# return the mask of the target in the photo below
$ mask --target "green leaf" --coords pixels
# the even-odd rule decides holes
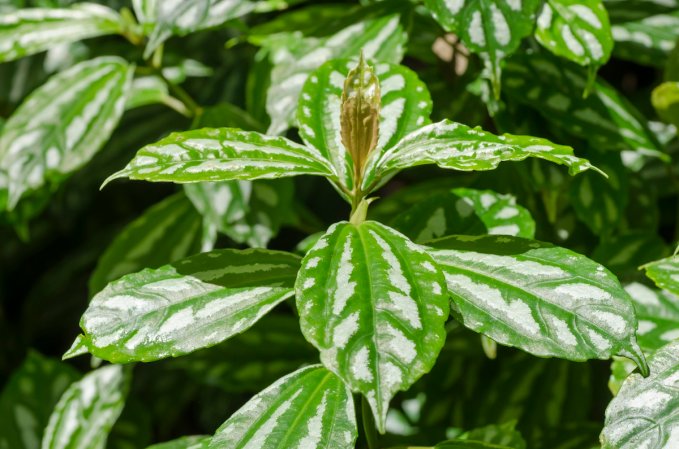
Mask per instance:
[[[638,268],[640,264],[647,263],[667,255],[666,243],[659,235],[645,230],[637,230],[637,231],[622,233],[604,238],[594,249],[591,254],[592,259],[605,266],[619,277],[626,280],[633,280],[642,277]]]
[[[668,160],[652,131],[648,128],[647,121],[636,108],[617,91],[602,80],[597,78],[589,95],[583,99],[582,94],[587,85],[587,77],[575,66],[567,65],[561,60],[545,55],[532,54],[512,57],[507,63],[504,74],[504,90],[514,101],[531,106],[553,124],[569,133],[587,140],[592,148],[607,150],[626,150],[631,153],[624,154],[626,166],[638,169],[643,165],[643,157],[648,156]]]
[[[446,120],[421,128],[409,134],[393,147],[385,152],[376,163],[374,178],[366,176],[363,186],[369,186],[391,172],[423,164],[435,164],[442,168],[466,171],[493,170],[503,161],[520,161],[530,157],[535,157],[559,164],[568,166],[570,174],[574,175],[589,169],[598,170],[586,160],[574,156],[572,148],[555,144],[545,139],[527,136],[516,136],[508,134],[497,136],[477,127],[473,128]]]
[[[591,172],[585,173],[573,179],[570,185],[570,199],[576,214],[596,235],[609,235],[614,233],[621,223],[627,202],[627,180],[628,174],[621,161],[620,154],[609,152],[591,159],[593,163],[607,175],[606,179]]]
[[[645,65],[662,67],[679,38],[679,11],[674,11],[669,13],[656,15],[638,20],[615,25],[612,28],[612,33],[615,40],[614,55],[619,58],[625,59]]]
[[[536,38],[543,46],[556,55],[566,58],[581,65],[601,66],[607,62],[613,48],[613,39],[607,12],[601,0],[548,0],[542,8],[537,20],[537,27],[535,33]]]
[[[503,424],[495,425],[490,425],[474,429],[464,433],[460,438],[466,440],[479,441],[496,445],[509,447],[513,449],[526,449],[526,443],[519,431],[515,429],[517,421],[515,420]]]
[[[44,429],[48,422],[50,414],[60,397],[67,387],[79,377],[78,373],[66,364],[56,360],[47,358],[31,350],[22,364],[12,375],[0,395],[0,447],[4,448],[39,449]]]
[[[630,299],[615,277],[602,266],[572,251],[546,243],[506,236],[496,237],[452,236],[433,242],[430,253],[445,275],[449,292],[464,325],[491,338],[499,343],[520,348],[534,355],[545,357],[553,356],[576,361],[591,359],[606,359],[615,354],[631,358],[646,372],[646,365],[635,338],[636,320]]]
[[[642,19],[649,16],[664,13],[670,12],[674,9],[679,8],[679,1],[675,0],[603,0],[612,22],[625,22]]]
[[[91,372],[83,377],[80,381],[73,383],[61,397],[51,416],[42,441],[41,449],[77,449],[81,448],[96,449],[104,449],[109,432],[122,411],[130,379],[130,374],[119,365],[109,365]]]
[[[125,168],[108,178],[104,184],[121,177],[140,180],[184,183],[214,181],[266,179],[307,174],[335,178],[329,163],[316,151],[293,142],[283,137],[266,136],[255,132],[248,132],[230,128],[203,128],[203,129],[174,133],[157,142],[143,147]]]
[[[132,0],[132,6],[138,22],[143,25],[156,23],[157,15],[157,6],[158,0]]]
[[[282,378],[254,397],[233,415],[218,429],[209,446],[210,449],[227,448],[231,449],[258,448],[264,449],[285,448],[311,448],[348,449],[353,448],[357,433],[353,400],[350,390],[337,376],[318,365],[313,365],[299,370]]]
[[[353,170],[353,163],[340,138],[340,107],[344,82],[350,70],[356,65],[355,61],[345,60],[333,60],[324,64],[309,77],[303,87],[297,112],[300,136],[308,145],[317,149],[327,159],[331,161],[343,186],[351,190],[353,186],[352,176]],[[401,66],[377,63],[374,69],[380,83],[381,97],[380,118],[377,147],[372,151],[373,159],[393,146],[408,133],[430,122],[429,117],[432,105],[428,90],[413,71]]]
[[[253,182],[241,181],[227,181],[216,183],[200,183],[188,184],[184,186],[186,194],[203,217],[204,237],[210,240],[215,240],[217,231],[224,233],[237,243],[245,243],[251,247],[266,247],[271,239],[277,235],[281,226],[288,221],[294,195],[294,186],[290,179],[262,180]]]
[[[654,282],[658,287],[679,295],[679,256],[674,255],[670,257],[648,263],[642,267],[645,271],[647,276],[654,281]]]
[[[124,275],[147,268],[155,268],[188,256],[200,251],[200,217],[185,196],[180,193],[169,197],[148,209],[138,218],[124,228],[105,250],[89,280],[89,291],[91,296],[102,290],[110,282]]]
[[[523,38],[531,34],[534,28],[535,14],[540,3],[536,0],[518,0],[514,1],[504,0],[481,1],[469,0],[425,0],[425,4],[431,11],[436,19],[446,30],[458,33],[463,42],[472,52],[480,54],[484,61],[496,97],[499,98],[502,60],[517,50]]]
[[[115,57],[102,57],[80,63],[50,78],[46,83],[31,94],[8,120],[0,134],[0,172],[6,172],[5,186],[0,175],[0,191],[4,187],[8,191],[8,209],[12,210],[23,195],[29,191],[37,189],[47,183],[57,183],[90,160],[109,138],[121,117],[132,78],[132,68],[122,59]]]
[[[208,436],[188,436],[163,443],[155,444],[146,449],[208,449],[212,437]]]
[[[307,254],[303,261],[295,286],[302,331],[307,339],[320,350],[323,364],[337,374],[355,391],[364,394],[373,410],[378,430],[383,433],[389,402],[397,391],[405,390],[432,367],[444,342],[448,305],[443,277],[434,265],[431,257],[401,234],[376,222],[368,221],[358,225],[342,222],[332,226]]]
[[[670,123],[679,128],[679,82],[675,81],[673,82],[666,82],[655,88],[652,93],[652,103],[661,119],[668,123]]]
[[[98,36],[119,33],[123,30],[122,18],[115,11],[105,6],[92,3],[80,3],[67,8],[23,8],[10,12],[5,13],[0,16],[0,62],[10,61],[49,49],[58,45]]]
[[[679,298],[672,293],[662,290],[652,289],[642,284],[634,282],[624,287],[632,299],[638,321],[637,336],[639,344],[644,351],[652,353],[666,344],[679,338]]]
[[[292,287],[299,264],[298,256],[280,251],[227,249],[205,253],[181,260],[154,270],[149,269],[125,276],[109,285],[93,298],[81,321],[88,348],[93,355],[116,363],[156,360],[170,356],[174,357],[216,344],[247,329],[276,305],[293,294]]]
[[[282,376],[297,369],[303,365],[317,362],[317,351],[303,339],[296,317],[272,314],[264,317],[251,328],[212,348],[201,350],[168,362],[170,368],[186,372],[198,382],[217,387],[226,392],[258,392]]]
[[[448,441],[445,441],[437,444],[433,449],[516,449],[511,446],[500,445],[481,441],[463,440],[452,440]]]
[[[623,384],[618,394],[609,404],[606,410],[605,424],[601,435],[602,449],[672,449],[679,440],[679,394],[676,387],[679,374],[679,342],[675,341],[663,347],[649,358],[650,376],[645,378],[637,373],[631,374]]]
[[[501,194],[488,190],[479,190],[463,188],[459,188],[439,193],[433,193],[400,214],[392,221],[391,226],[419,244],[430,240],[448,235],[460,234],[467,235],[502,234],[528,238],[534,237],[535,224],[528,210],[516,204],[515,196]]]
[[[196,31],[219,26],[230,20],[244,15],[254,10],[257,2],[246,0],[179,0],[169,1],[156,1],[156,23],[150,35],[144,54],[145,58],[149,58],[155,49],[171,36],[185,36]]]
[[[276,45],[270,57],[274,65],[271,74],[271,84],[268,91],[266,108],[272,121],[267,134],[280,134],[289,128],[293,121],[301,90],[309,74],[330,59],[357,58],[362,49],[366,59],[394,63],[398,63],[402,59],[407,36],[398,13],[385,16],[352,21],[350,25],[329,36],[321,38],[311,37],[302,38],[298,34],[276,35],[271,38]]]

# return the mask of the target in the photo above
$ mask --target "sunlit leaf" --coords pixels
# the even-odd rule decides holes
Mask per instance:
[[[442,275],[425,252],[401,234],[379,223],[367,221],[359,225],[343,222],[332,226],[307,254],[303,261],[295,286],[302,330],[306,338],[320,350],[322,361],[326,367],[340,376],[352,389],[365,395],[375,415],[377,428],[384,433],[388,403],[397,391],[406,389],[432,367],[446,337],[444,328],[448,307]]]
[[[678,127],[679,127],[679,82],[676,81],[672,82],[666,82],[655,88],[651,95],[653,105],[661,119]]]
[[[503,59],[517,50],[523,38],[531,34],[534,28],[535,16],[540,2],[536,0],[503,0],[495,1],[456,0],[452,1],[440,0],[425,0],[425,4],[429,7],[437,21],[448,31],[456,32],[461,38],[466,47],[475,53],[479,53],[485,62],[496,96],[499,96],[502,65]]]
[[[647,276],[654,281],[657,286],[679,295],[679,256],[674,256],[648,263],[644,267]]]
[[[110,284],[93,298],[81,321],[88,349],[93,355],[113,362],[148,361],[185,354],[200,348],[212,346],[247,329],[276,305],[293,294],[292,287],[299,264],[298,256],[280,251],[227,249],[209,252],[178,261],[154,270],[149,269],[125,276]]]
[[[108,181],[122,177],[150,181],[165,181],[181,183],[238,180],[266,179],[307,174],[334,177],[333,172],[328,163],[318,152],[293,142],[283,137],[273,137],[231,128],[205,128],[186,132],[172,133],[167,137],[138,151],[134,159],[122,170],[109,177]]]
[[[98,369],[86,375],[79,381],[72,384],[61,397],[51,416],[42,441],[41,449],[74,449],[78,448],[101,449],[105,447],[108,434],[123,409],[130,379],[130,373],[119,365],[110,365]]]
[[[44,357],[36,352],[30,351],[23,363],[12,375],[4,387],[0,396],[0,448],[39,449],[43,434],[53,408],[67,387],[79,377],[78,373],[65,363]]]
[[[430,240],[448,235],[460,234],[465,235],[502,234],[528,238],[534,237],[535,224],[528,210],[517,204],[514,196],[501,194],[488,190],[480,190],[460,188],[430,195],[397,216],[391,223],[393,227],[418,243],[423,243]]]
[[[333,60],[323,65],[308,78],[301,93],[297,115],[301,136],[307,144],[315,148],[331,161],[342,184],[350,189],[353,188],[352,176],[353,164],[340,138],[340,106],[345,77],[357,63],[347,60]],[[393,146],[408,133],[430,122],[431,100],[427,88],[414,72],[402,66],[377,63],[374,68],[380,84],[381,97],[380,120],[378,132],[378,143],[373,153],[373,160],[377,156]]]
[[[537,356],[552,356],[577,361],[592,359],[606,359],[616,354],[632,358],[645,372],[647,368],[635,338],[636,320],[630,299],[615,277],[606,268],[572,251],[546,243],[506,236],[486,237],[452,236],[430,243],[436,248],[429,251],[445,275],[449,293],[465,326],[488,336],[499,343],[517,347]]]
[[[545,139],[534,137],[505,134],[498,136],[477,128],[473,128],[447,120],[420,128],[407,135],[395,146],[385,152],[376,163],[375,176],[364,178],[364,187],[370,186],[388,173],[423,164],[435,164],[442,168],[466,171],[493,170],[503,161],[520,161],[530,157],[544,159],[557,164],[566,165],[572,175],[594,168],[587,160],[574,156],[572,148],[555,144]]]
[[[97,36],[120,33],[123,29],[122,19],[115,11],[105,6],[92,3],[79,3],[67,8],[23,8],[0,15],[0,62],[8,61],[43,51],[59,45]]]
[[[5,186],[0,175],[0,190],[6,187],[8,194],[8,209],[12,210],[23,195],[44,185],[57,183],[90,160],[109,138],[121,117],[132,78],[132,68],[122,59],[115,57],[100,57],[76,65],[50,78],[46,83],[31,94],[14,113],[7,122],[0,133],[0,171],[6,174]]]
[[[633,373],[624,382],[620,390],[607,407],[605,423],[601,436],[602,449],[672,449],[679,440],[679,394],[677,390],[677,379],[679,375],[679,342],[674,342],[665,346],[649,357],[650,376],[644,378],[640,373]]]
[[[278,448],[312,448],[345,449],[353,448],[357,434],[353,400],[350,390],[337,376],[318,365],[313,365],[299,370],[282,378],[254,397],[232,416],[218,429],[209,446],[212,449]]]

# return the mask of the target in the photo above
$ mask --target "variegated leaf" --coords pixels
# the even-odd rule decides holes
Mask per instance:
[[[666,159],[663,149],[640,112],[616,90],[600,79],[596,80],[587,98],[583,98],[582,94],[587,85],[587,78],[576,66],[568,65],[562,61],[546,55],[533,54],[514,57],[507,63],[504,74],[504,91],[516,101],[531,106],[552,123],[570,133],[587,140],[594,149],[629,150],[624,155],[625,165],[639,170],[644,163],[643,158],[648,156]]]
[[[373,411],[378,429],[384,433],[389,402],[397,391],[406,389],[433,366],[445,339],[444,323],[447,317],[448,306],[443,278],[430,256],[400,233],[376,222],[367,221],[358,225],[342,222],[332,226],[307,254],[303,261],[295,286],[302,331],[307,339],[320,350],[322,361],[326,367],[340,376],[352,389],[365,395]]]
[[[188,436],[163,443],[155,444],[146,449],[208,449],[212,436]]]
[[[624,287],[632,299],[638,321],[637,336],[641,348],[647,352],[652,353],[669,342],[679,339],[679,298],[674,294],[664,290],[652,289],[642,284],[634,282]]]
[[[369,186],[387,174],[409,167],[426,164],[435,164],[442,168],[466,171],[493,170],[503,161],[520,161],[530,157],[536,157],[567,166],[572,175],[591,169],[598,170],[586,160],[574,156],[572,148],[555,144],[545,139],[527,136],[516,136],[508,134],[497,136],[483,130],[445,120],[421,128],[409,134],[393,147],[385,152],[376,164],[374,178],[364,177],[364,186]]]
[[[333,60],[324,64],[309,77],[303,87],[297,112],[300,135],[305,142],[316,149],[332,162],[342,184],[350,190],[353,188],[352,174],[353,164],[340,138],[340,108],[344,81],[351,69],[356,65],[355,61],[345,60]],[[414,72],[402,66],[379,63],[375,64],[375,72],[380,82],[381,102],[378,144],[372,154],[373,160],[386,150],[393,146],[408,133],[423,125],[430,123],[429,117],[432,105],[429,93],[425,85]],[[372,170],[369,165],[366,170]]]
[[[605,178],[593,172],[584,173],[573,179],[570,185],[570,199],[576,214],[596,235],[610,235],[615,232],[622,220],[627,202],[628,197],[627,182],[628,172],[622,164],[620,154],[613,152],[609,152],[602,155],[593,154],[592,162],[608,176]]]
[[[28,449],[39,449],[44,430],[47,424],[52,410],[67,387],[79,377],[78,373],[70,366],[57,360],[47,358],[30,350],[23,363],[12,375],[4,387],[0,396],[0,448],[7,449],[15,448]]]
[[[488,1],[466,0],[424,0],[426,4],[440,24],[448,31],[456,32],[461,38],[463,42],[472,52],[480,54],[484,60],[496,97],[499,97],[502,66],[503,59],[517,50],[523,38],[531,34],[533,30],[537,9],[540,4],[539,0],[492,0]]]
[[[173,35],[182,36],[201,30],[218,26],[230,20],[244,15],[254,10],[257,2],[248,0],[163,0],[156,2],[156,21],[145,50],[144,55],[147,59],[157,47]]]
[[[24,193],[39,188],[45,184],[58,182],[90,160],[109,138],[121,117],[132,78],[132,68],[122,59],[115,57],[100,57],[76,65],[52,77],[42,86],[32,93],[7,121],[0,134],[0,171],[6,174],[8,209],[13,209]]]
[[[79,3],[68,8],[20,8],[0,15],[0,62],[9,61],[43,51],[59,45],[97,36],[120,33],[123,29],[122,19],[117,12],[105,6],[92,3]]]
[[[397,216],[391,224],[395,228],[418,243],[423,243],[432,239],[455,234],[469,235],[500,234],[529,238],[534,237],[535,224],[528,210],[516,204],[516,198],[510,195],[499,194],[493,191],[459,188],[431,195]]]
[[[648,277],[653,280],[658,287],[679,295],[679,256],[675,255],[670,257],[652,262],[649,263],[643,266]]]
[[[143,25],[150,24],[154,24],[157,19],[157,8],[158,0],[132,0],[132,6],[138,22]]]
[[[538,16],[535,34],[537,39],[543,46],[556,55],[564,57],[581,65],[601,66],[608,61],[613,47],[613,39],[607,12],[601,0],[548,0],[544,4]]]
[[[592,359],[606,359],[617,354],[633,359],[643,371],[648,371],[635,337],[636,319],[630,298],[614,276],[602,266],[572,251],[546,243],[506,236],[496,237],[452,236],[432,242],[430,253],[445,275],[449,293],[464,325],[491,338],[499,343],[517,347],[537,356],[552,356],[577,361]]]
[[[110,365],[98,369],[86,375],[79,381],[72,384],[61,397],[51,416],[42,441],[41,449],[101,449],[105,447],[108,434],[123,409],[130,378],[129,372],[119,365]]]
[[[92,296],[101,290],[110,282],[124,275],[147,268],[155,268],[199,252],[200,248],[200,233],[201,223],[200,216],[183,194],[176,194],[151,207],[122,230],[110,244],[100,258],[96,267],[89,280],[89,291]]]
[[[327,61],[336,58],[357,58],[362,49],[366,59],[394,63],[398,63],[402,59],[407,36],[398,13],[355,22],[332,35],[322,38],[309,37],[301,38],[297,35],[288,35],[288,45],[279,45],[283,37],[279,35],[273,37],[276,47],[272,50],[271,59],[274,67],[271,73],[271,82],[267,95],[266,109],[272,121],[267,134],[280,134],[289,128],[293,121],[301,90],[310,73]]]
[[[638,373],[631,374],[624,382],[620,390],[607,407],[605,423],[601,436],[602,449],[674,449],[679,441],[679,340],[665,346],[649,357],[650,376],[644,377]]]
[[[149,361],[185,354],[200,348],[212,346],[247,329],[276,305],[293,294],[292,285],[299,266],[299,257],[289,253],[263,250],[233,250],[229,249],[209,252],[178,261],[154,270],[149,269],[125,276],[109,285],[93,298],[80,323],[85,335],[84,342],[93,355],[117,363],[133,361]]]
[[[337,376],[318,365],[313,365],[294,372],[280,379],[257,395],[236,412],[218,429],[209,446],[210,449],[234,449],[259,448],[263,449],[286,448],[304,448],[349,449],[353,448],[357,433],[353,399],[350,390]]]
[[[640,20],[617,24],[612,27],[612,33],[615,41],[614,56],[651,66],[662,67],[679,38],[679,10],[674,12],[647,17]]]
[[[241,181],[227,181],[216,183],[200,183],[186,184],[184,188],[186,193],[203,217],[204,250],[211,247],[218,231],[225,234],[237,243],[245,243],[251,247],[266,247],[271,239],[276,236],[281,226],[288,221],[292,207],[294,192],[294,186],[290,179],[279,180]]]
[[[156,143],[148,145],[141,149],[127,166],[107,179],[106,183],[121,177],[150,181],[160,181],[181,183],[238,180],[266,179],[299,175],[317,175],[334,178],[334,173],[329,163],[316,151],[293,142],[283,137],[275,137],[229,128],[205,128],[197,130],[174,133]]]
[[[679,9],[679,0],[603,0],[612,22],[616,23],[627,22],[642,19],[654,15],[671,12],[673,10]]]

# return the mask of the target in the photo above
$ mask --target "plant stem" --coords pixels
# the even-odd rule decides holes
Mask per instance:
[[[378,449],[378,437],[377,432],[374,421],[373,415],[369,405],[365,397],[361,395],[362,400],[361,411],[363,427],[368,446],[368,449]]]

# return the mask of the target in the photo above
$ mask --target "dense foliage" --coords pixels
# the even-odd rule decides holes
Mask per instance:
[[[679,0],[405,0],[326,2],[299,0],[105,0],[90,4],[65,0],[1,0],[0,5],[0,382],[0,449],[327,449],[421,447],[445,449],[679,449],[679,256],[673,255],[679,236]]]

